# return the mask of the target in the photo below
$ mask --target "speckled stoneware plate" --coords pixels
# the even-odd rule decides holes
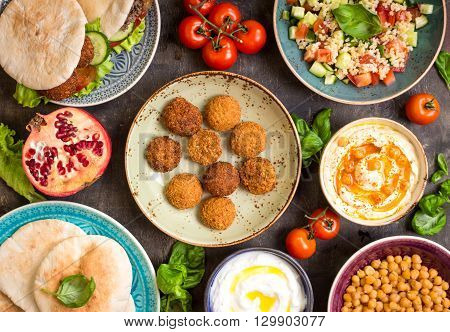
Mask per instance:
[[[161,21],[158,0],[155,0],[146,18],[146,27],[144,35],[141,41],[129,52],[124,51],[117,55],[113,50],[111,53],[111,59],[115,66],[110,73],[103,78],[103,84],[87,96],[70,98],[60,101],[52,101],[52,103],[63,106],[80,107],[87,107],[102,104],[112,100],[120,96],[128,91],[138,82],[148,69],[156,52],[159,40],[161,25]],[[11,0],[0,0],[0,14],[6,6]]]
[[[274,32],[278,47],[284,60],[294,75],[308,88],[322,96],[335,101],[348,104],[374,104],[389,100],[404,93],[420,81],[430,69],[434,62],[444,41],[447,17],[446,10],[446,0],[429,0],[425,3],[434,4],[433,14],[428,15],[429,23],[418,31],[418,45],[410,55],[405,73],[395,73],[396,82],[388,87],[384,83],[364,88],[358,88],[351,84],[346,85],[339,81],[332,85],[325,85],[323,78],[318,78],[309,72],[310,65],[303,60],[303,51],[299,50],[295,41],[289,40],[288,35],[289,22],[281,19],[282,11],[288,8],[285,0],[275,0],[273,15]]]
[[[97,210],[80,204],[58,201],[48,201],[44,202],[29,204],[16,209],[4,215],[0,219],[0,245],[18,229],[29,222],[46,219],[57,219],[72,223],[78,226],[86,233],[90,235],[102,235],[115,240],[126,250],[132,266],[133,277],[131,294],[134,300],[137,312],[155,312],[159,311],[160,305],[159,292],[157,287],[155,271],[151,262],[143,248],[130,232],[111,217]]]
[[[331,288],[328,301],[328,312],[340,312],[343,305],[343,296],[351,281],[351,277],[360,269],[367,265],[372,261],[378,259],[384,259],[389,255],[395,256],[398,255],[402,256],[406,255],[411,256],[417,253],[422,259],[423,265],[429,268],[435,268],[445,281],[450,279],[450,251],[442,246],[430,240],[424,238],[409,236],[394,236],[375,241],[362,248],[352,255],[342,267],[336,277]]]
[[[131,127],[126,146],[125,162],[127,178],[132,194],[140,208],[150,221],[163,232],[176,239],[200,246],[215,247],[232,245],[249,240],[268,229],[283,213],[292,199],[298,184],[301,168],[301,154],[298,135],[288,112],[277,98],[264,87],[248,78],[235,74],[223,72],[200,72],[181,77],[169,83],[154,93],[139,112]],[[159,119],[164,106],[175,97],[180,96],[191,102],[202,110],[211,97],[224,94],[231,95],[239,101],[242,111],[242,121],[255,121],[267,130],[267,149],[260,155],[271,160],[276,169],[278,185],[271,193],[255,197],[240,186],[230,197],[236,206],[237,214],[233,224],[226,231],[215,231],[203,226],[199,219],[199,207],[187,210],[178,210],[170,205],[164,194],[165,187],[174,175],[184,172],[195,174],[201,178],[205,169],[189,159],[186,149],[188,139],[173,135],[163,127]],[[167,134],[182,144],[183,156],[179,166],[169,173],[156,173],[150,167],[144,157],[145,148],[152,138]],[[229,132],[221,135],[223,154],[219,160],[229,162],[238,167],[244,161],[232,153],[229,147]]]

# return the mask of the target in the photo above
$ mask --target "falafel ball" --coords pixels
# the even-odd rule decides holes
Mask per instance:
[[[166,189],[165,193],[168,200],[172,205],[178,209],[186,209],[194,207],[200,202],[203,192],[200,181],[198,179],[195,175],[187,173],[182,173],[173,177],[169,183]]]
[[[232,194],[236,190],[240,183],[240,179],[238,170],[231,164],[227,162],[216,162],[208,167],[208,168],[203,176],[203,180],[204,188],[214,196],[227,196]]]
[[[270,161],[264,158],[259,157],[253,158],[247,160],[239,170],[241,181],[245,188],[253,194],[258,195],[264,194],[269,192],[273,190],[276,185],[276,172],[274,167]]]
[[[79,78],[76,69],[68,80],[58,86],[48,90],[42,90],[38,91],[39,94],[51,100],[57,101],[62,100],[68,98],[74,94],[78,91],[78,86]]]
[[[88,66],[91,62],[94,57],[94,47],[89,37],[85,36],[84,44],[83,45],[79,62],[77,66],[77,68],[83,68]]]
[[[234,98],[228,95],[223,95],[214,97],[210,100],[206,106],[205,111],[205,117],[208,124],[211,128],[217,131],[227,131],[232,129],[240,122],[241,114],[241,110],[238,101]]]
[[[176,134],[182,136],[191,136],[201,129],[202,122],[203,120],[202,115],[199,109],[185,99],[180,97],[177,97],[170,102],[164,109],[162,115],[162,120],[167,129]]]
[[[177,167],[180,161],[181,157],[181,148],[180,143],[166,136],[162,137],[157,137],[152,140],[148,145],[146,149],[145,156],[149,164],[155,171],[160,172],[167,172],[172,170]]]
[[[255,157],[265,150],[266,138],[266,133],[263,127],[258,124],[254,122],[242,122],[236,126],[233,130],[231,134],[230,141],[231,148],[234,153],[242,157],[249,158]]]
[[[234,204],[229,198],[223,197],[212,197],[205,200],[202,204],[200,213],[201,219],[204,225],[210,228],[217,230],[224,230],[228,228],[233,222],[235,218],[236,214],[236,209]]]
[[[221,142],[219,136],[211,130],[200,129],[197,133],[190,137],[188,144],[188,150],[190,157],[193,161],[205,166],[209,165],[217,161],[221,155],[222,151]]]

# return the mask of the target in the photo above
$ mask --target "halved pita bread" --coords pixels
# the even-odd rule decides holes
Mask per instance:
[[[23,312],[23,310],[18,307],[5,295],[1,292],[0,293],[0,312]]]
[[[83,9],[86,16],[90,23],[100,17],[101,28],[104,34],[109,38],[117,32],[124,24],[131,10],[134,0],[119,0],[121,1],[113,0],[77,0]]]
[[[0,17],[0,64],[8,74],[18,82],[32,89],[39,90],[45,90],[53,88],[67,81],[79,62],[85,37],[85,25],[87,21],[82,9],[76,0],[12,0],[8,5]]]
[[[36,272],[42,261],[48,254],[53,247],[61,241],[74,236],[81,236],[86,234],[80,228],[73,224],[58,220],[42,220],[29,223],[19,229],[8,239],[0,246],[0,291],[6,295],[18,306],[27,311],[39,311],[34,299],[34,285]]]
[[[53,311],[106,312],[126,312],[129,301],[132,282],[132,268],[125,250],[115,241],[107,237],[95,235],[69,238],[58,244],[54,248],[42,262],[36,274],[34,295],[36,303],[41,311]],[[84,307],[74,309],[66,307],[54,297],[42,291],[43,288],[52,291],[57,291],[61,279],[74,274],[82,274],[89,278],[93,277],[96,284],[96,289],[88,303]]]

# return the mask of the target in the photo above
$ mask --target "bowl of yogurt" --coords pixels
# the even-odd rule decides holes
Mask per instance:
[[[292,312],[313,311],[314,298],[311,283],[306,273],[294,259],[280,251],[267,248],[249,248],[237,252],[229,256],[218,265],[209,279],[205,292],[205,311],[210,312]]]

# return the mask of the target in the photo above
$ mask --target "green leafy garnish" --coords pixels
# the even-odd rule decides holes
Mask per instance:
[[[93,21],[86,24],[85,27],[85,32],[100,32],[101,28],[101,25],[100,18],[98,18]]]
[[[435,184],[437,183],[446,175],[444,171],[440,170],[439,170],[434,173],[433,173],[431,178],[431,182]]]
[[[344,33],[358,39],[366,40],[382,32],[382,26],[379,17],[369,11],[361,4],[343,4],[332,11],[334,16],[336,19],[340,28],[342,29]]]
[[[432,183],[436,183],[440,181],[444,176],[448,175],[448,166],[446,158],[444,154],[443,153],[439,153],[436,160],[437,160],[437,164],[439,169],[434,173],[433,174],[431,178]]]
[[[440,195],[441,195],[448,198],[450,197],[450,179],[448,180],[447,180],[442,183],[439,191]]]
[[[44,200],[46,199],[36,192],[27,177],[22,167],[22,155],[23,141],[20,140],[15,143],[13,136],[16,134],[14,130],[9,129],[6,125],[0,123],[0,176],[6,183],[10,187],[25,198],[30,202],[36,202]]]
[[[186,290],[196,287],[201,281],[205,271],[205,253],[203,248],[183,243],[178,241],[174,244],[168,264],[161,264],[157,272],[157,282],[159,290],[164,294],[161,298],[161,311],[167,312],[178,311],[192,311],[192,295]]]
[[[438,71],[445,82],[446,82],[448,89],[450,89],[450,53],[445,51],[441,51],[438,56],[436,60],[435,64],[438,70]]]
[[[306,122],[306,121],[294,114],[291,115],[295,124],[301,143],[303,167],[309,167],[314,160],[318,161],[320,157],[316,155],[321,151],[331,138],[331,128],[330,119],[332,111],[331,109],[327,108],[317,114],[314,120],[311,129]]]
[[[40,96],[37,91],[36,91],[25,86],[21,84],[17,83],[15,92],[13,96],[16,100],[18,103],[24,107],[34,108],[38,106],[43,101],[46,105],[49,101],[49,99],[43,96]]]
[[[430,194],[425,196],[419,201],[419,208],[425,213],[430,216],[434,216],[438,214],[439,210],[443,204],[444,205],[447,201],[447,198],[440,195]]]
[[[104,61],[104,62],[97,66],[96,67],[97,71],[97,75],[95,80],[91,82],[84,88],[80,91],[75,94],[74,95],[74,96],[79,97],[83,96],[88,95],[94,90],[98,88],[103,84],[102,80],[106,75],[110,73],[114,66],[114,64],[109,58]]]
[[[113,50],[118,54],[119,54],[124,50],[128,51],[128,52],[137,44],[142,40],[144,33],[146,27],[145,20],[142,20],[142,21],[138,27],[134,29],[132,33],[119,45],[113,47]]]
[[[68,276],[61,280],[59,288],[56,292],[51,292],[43,288],[42,291],[55,297],[65,306],[71,308],[78,308],[82,307],[87,304],[96,289],[96,285],[94,280],[91,276],[90,280],[85,277],[86,276],[79,274]]]

